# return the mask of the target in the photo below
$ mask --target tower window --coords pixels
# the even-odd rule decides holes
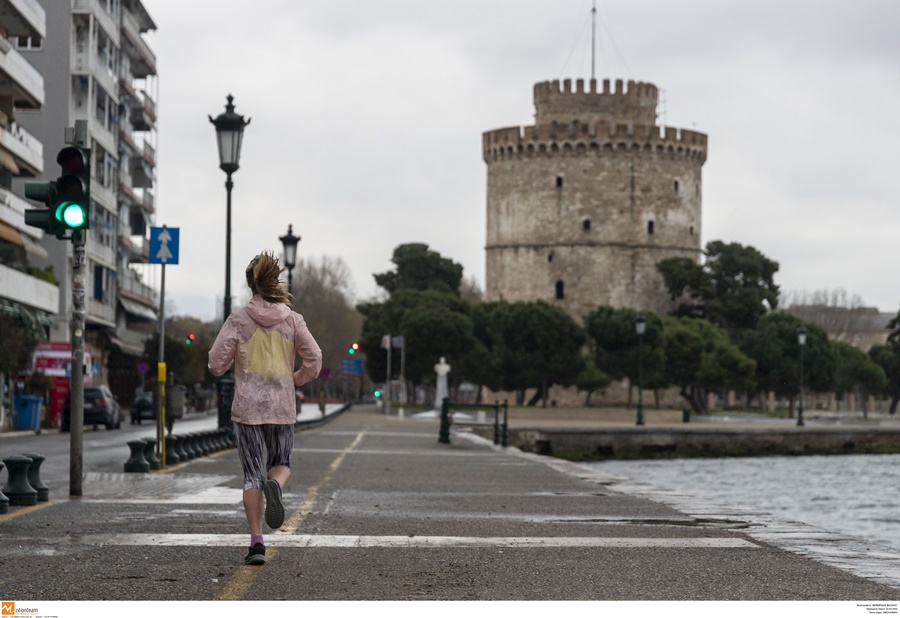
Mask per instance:
[[[564,299],[564,281],[557,281],[555,285],[555,298],[558,300]]]
[[[553,253],[549,253],[547,259],[548,263],[553,261]]]
[[[679,182],[676,178],[676,180],[674,180],[674,191],[677,195],[679,191]]]
[[[647,231],[648,235],[653,235],[654,233],[654,222],[655,221],[651,220],[647,222]]]
[[[560,190],[563,186],[563,177],[561,176],[557,176],[556,179],[556,188]]]
[[[692,237],[694,234],[694,227],[692,224],[689,229],[689,233]]]
[[[590,219],[586,219],[584,220],[583,221],[583,231],[588,232],[591,230],[591,223]]]

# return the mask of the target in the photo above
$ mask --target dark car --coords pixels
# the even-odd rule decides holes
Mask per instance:
[[[131,408],[131,423],[140,425],[142,420],[152,420],[156,418],[156,410],[151,396],[143,395],[136,399]]]
[[[92,425],[95,429],[102,423],[108,430],[121,428],[121,415],[120,406],[106,385],[98,386],[84,386],[84,425]],[[71,390],[66,398],[63,409],[60,428],[62,432],[70,431],[71,401]]]

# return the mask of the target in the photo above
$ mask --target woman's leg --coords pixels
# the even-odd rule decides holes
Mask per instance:
[[[241,461],[244,474],[244,481],[243,504],[251,536],[262,536],[263,500],[263,485],[266,478],[263,459],[264,435],[262,426],[234,423],[238,454]]]

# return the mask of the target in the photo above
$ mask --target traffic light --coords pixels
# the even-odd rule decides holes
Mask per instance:
[[[195,340],[195,334],[191,333],[186,337],[185,342],[186,345],[191,345]]]
[[[65,239],[68,230],[90,229],[90,149],[73,146],[68,146],[59,151],[57,161],[61,168],[61,174],[55,181],[26,183],[25,188],[26,198],[43,203],[47,210],[29,210],[25,211],[25,221],[27,225],[38,227],[60,239]]]
[[[374,392],[374,397],[379,398],[381,397],[381,391],[377,389]]]
[[[359,345],[356,341],[349,347],[348,352],[348,354],[353,355],[359,350]]]
[[[64,229],[88,229],[90,225],[90,149],[72,146],[61,149],[57,157],[57,162],[61,167],[61,174],[56,183],[57,199],[55,210],[55,216],[63,225]]]

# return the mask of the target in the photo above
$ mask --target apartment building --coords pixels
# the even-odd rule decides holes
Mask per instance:
[[[108,384],[122,405],[130,405],[147,371],[143,343],[156,327],[158,304],[157,292],[142,279],[139,265],[148,262],[149,226],[153,223],[157,133],[156,128],[157,71],[156,58],[143,36],[157,26],[140,0],[39,0],[46,15],[46,36],[18,36],[16,50],[44,76],[44,105],[17,115],[17,121],[44,145],[40,180],[53,180],[60,174],[56,154],[64,145],[65,129],[86,120],[91,158],[91,221],[86,244],[85,351],[90,357],[90,370],[85,383]],[[49,237],[40,241],[58,281],[58,305],[50,332],[51,342],[69,342],[72,295],[72,243]],[[59,402],[51,402],[51,418],[55,418]],[[0,0],[1,6],[11,0]]]
[[[26,348],[26,338],[32,342],[46,339],[53,315],[58,311],[59,293],[51,275],[35,264],[49,257],[41,243],[43,231],[25,225],[24,212],[31,204],[22,197],[21,187],[13,191],[13,181],[17,178],[34,178],[41,175],[44,165],[42,144],[38,138],[17,120],[24,110],[40,110],[45,102],[44,80],[41,74],[16,47],[15,42],[21,38],[40,40],[46,36],[46,17],[44,9],[36,0],[0,0],[0,311],[3,351],[7,358],[0,368],[0,432],[10,426],[16,372],[9,362],[19,363],[18,358]]]

